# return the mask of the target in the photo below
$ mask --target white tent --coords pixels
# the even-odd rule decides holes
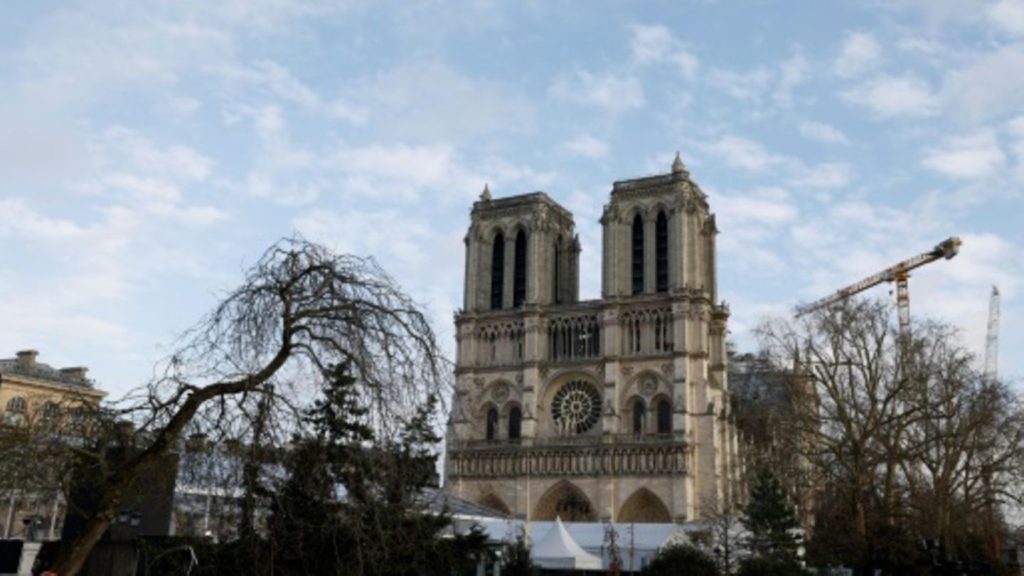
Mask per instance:
[[[533,545],[531,553],[535,564],[545,569],[596,570],[602,570],[603,566],[601,558],[587,552],[576,542],[563,525],[559,517],[543,539]]]

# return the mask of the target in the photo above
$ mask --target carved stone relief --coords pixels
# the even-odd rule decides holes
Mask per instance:
[[[498,404],[504,403],[509,397],[509,393],[510,393],[508,384],[504,382],[498,382],[493,388],[491,395],[494,401]]]

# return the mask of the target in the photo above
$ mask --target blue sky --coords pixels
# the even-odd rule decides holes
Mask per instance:
[[[599,296],[600,212],[614,180],[667,171],[677,150],[719,217],[720,294],[732,305],[731,336],[741,350],[756,349],[750,330],[764,317],[788,314],[795,303],[814,299],[956,234],[965,241],[959,258],[924,268],[911,278],[912,315],[941,318],[962,327],[966,345],[982,352],[990,285],[1002,289],[1001,373],[1016,380],[1024,373],[1021,292],[1024,281],[1021,183],[1024,179],[1024,0],[579,2],[194,0],[172,2],[98,1],[4,2],[0,16],[0,356],[31,347],[55,365],[84,364],[114,396],[149,379],[155,360],[230,288],[273,240],[298,232],[340,251],[374,255],[428,311],[450,350],[452,312],[461,302],[464,235],[471,203],[487,182],[496,196],[543,190],[574,212],[582,244],[582,297]]]

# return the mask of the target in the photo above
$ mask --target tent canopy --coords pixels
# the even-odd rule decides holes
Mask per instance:
[[[565,528],[560,519],[556,517],[556,522],[542,540],[535,543],[532,549],[533,562],[542,568],[553,569],[602,570],[602,559],[585,551],[573,538]]]

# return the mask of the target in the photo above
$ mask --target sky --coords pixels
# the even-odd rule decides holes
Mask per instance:
[[[1015,382],[1023,375],[1024,216],[1024,0],[711,1],[375,1],[300,2],[295,0],[65,1],[22,0],[0,7],[0,357],[31,347],[54,366],[84,365],[112,398],[146,382],[180,335],[242,280],[244,270],[275,240],[298,233],[340,252],[374,256],[428,312],[447,351],[453,348],[452,314],[462,302],[463,244],[471,206],[487,182],[496,197],[542,190],[573,212],[582,245],[581,298],[600,295],[600,215],[614,181],[668,171],[677,150],[719,219],[719,294],[731,305],[730,337],[740,351],[756,351],[752,329],[765,318],[789,316],[795,304],[815,299],[956,235],[964,241],[959,257],[920,268],[910,279],[911,314],[954,323],[970,349],[983,354],[991,286],[1001,289],[1000,373]],[[891,288],[880,285],[869,294],[886,299]]]

